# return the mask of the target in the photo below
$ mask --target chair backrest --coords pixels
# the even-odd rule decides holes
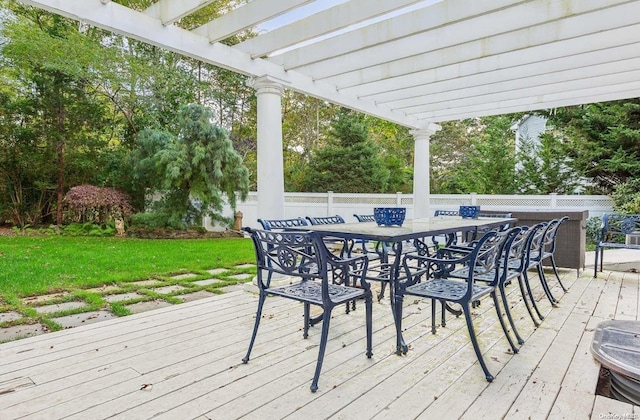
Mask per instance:
[[[373,214],[354,214],[354,216],[357,220],[359,222],[375,222],[375,218]]]
[[[459,216],[460,214],[458,210],[444,210],[438,209],[436,210],[435,211],[434,216]]]
[[[507,232],[499,232],[491,231],[484,234],[476,243],[472,251],[465,259],[468,259],[467,284],[467,289],[465,295],[467,299],[473,294],[475,278],[477,276],[482,276],[493,275],[497,282],[497,269],[500,252],[507,237]]]
[[[264,230],[271,230],[275,229],[282,230],[292,227],[302,226],[306,226],[308,225],[307,221],[303,218],[299,218],[285,219],[256,219],[262,226]]]
[[[568,216],[564,216],[564,217],[550,221],[547,229],[544,236],[544,252],[548,254],[552,254],[555,252],[556,242],[558,231],[560,227],[565,221],[569,219]]]
[[[345,221],[340,215],[336,215],[334,216],[318,217],[314,217],[308,216],[306,217],[311,225],[319,225],[336,224],[345,223]]]
[[[533,236],[543,225],[539,224],[530,227],[526,226],[520,226],[521,229],[512,242],[509,251],[509,255],[507,263],[509,268],[509,270],[521,273],[527,268],[527,259],[529,252],[530,243],[533,238]]]
[[[549,226],[549,222],[543,222],[536,225],[536,230],[532,235],[530,239],[527,251],[527,267],[533,263],[539,263],[542,259],[544,248],[544,243],[545,233]]]
[[[503,231],[492,231],[485,233],[481,240],[488,236],[482,245],[478,241],[478,245],[487,250],[481,251],[476,261],[474,268],[474,274],[479,275],[490,273],[494,274],[494,280],[490,284],[495,285],[500,281],[504,281],[506,271],[505,270],[508,265],[510,250],[513,242],[521,231],[521,227],[516,227]]]
[[[321,255],[318,251],[316,242],[310,232],[276,231],[244,228],[251,236],[254,246],[256,257],[256,263],[258,271],[258,286],[262,289],[269,288],[269,281],[264,281],[263,273],[268,273],[267,279],[271,278],[271,274],[276,273],[286,275],[292,275],[304,278],[319,278],[318,270],[322,265],[319,260]]]

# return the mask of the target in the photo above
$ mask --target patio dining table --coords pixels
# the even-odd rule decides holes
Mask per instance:
[[[315,231],[327,236],[342,238],[349,240],[357,239],[382,242],[388,244],[385,250],[390,246],[393,251],[392,262],[388,261],[389,253],[385,251],[382,257],[384,263],[390,263],[389,274],[390,303],[396,330],[396,355],[406,354],[408,348],[402,335],[402,320],[396,309],[395,293],[400,279],[400,268],[404,242],[435,236],[455,234],[459,232],[464,232],[495,228],[516,222],[516,218],[479,217],[474,219],[469,219],[456,216],[436,216],[425,218],[407,220],[400,226],[380,226],[373,222],[344,223],[340,224],[305,226],[291,228],[296,230]]]

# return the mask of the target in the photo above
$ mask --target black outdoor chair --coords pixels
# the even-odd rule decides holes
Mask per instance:
[[[529,270],[535,269],[544,292],[552,306],[557,306],[558,300],[553,295],[550,289],[543,269],[542,262],[545,246],[545,239],[550,228],[553,227],[551,222],[543,222],[541,227],[532,236],[528,252],[527,261],[527,267],[524,272],[525,282],[529,284],[529,278],[528,274]]]
[[[563,284],[559,275],[554,255],[555,254],[558,231],[564,222],[570,218],[567,215],[559,219],[555,219],[550,222],[550,226],[545,233],[544,239],[543,250],[541,257],[541,262],[544,262],[544,260],[549,259],[551,263],[553,271],[559,284],[564,292],[567,292],[567,288]]]
[[[375,222],[375,218],[373,214],[354,214],[354,216],[357,220],[359,222]]]
[[[242,362],[248,363],[262,316],[263,305],[267,296],[273,295],[295,300],[303,303],[304,309],[303,338],[307,339],[310,322],[310,304],[323,308],[321,336],[315,372],[311,386],[311,391],[316,392],[326,348],[332,309],[336,306],[361,298],[365,299],[366,323],[366,354],[369,359],[372,355],[372,297],[370,287],[365,278],[368,262],[367,258],[363,256],[346,259],[340,259],[328,251],[320,235],[315,232],[278,232],[244,228],[250,233],[255,249],[258,274],[259,299],[254,328],[247,353]],[[270,283],[271,273],[283,274],[296,279],[289,284],[272,287]]]
[[[353,247],[352,242],[345,239],[325,236],[323,239],[330,248],[338,252],[341,257],[349,257],[350,251]],[[321,225],[342,224],[347,222],[339,215],[333,216],[323,216],[319,217],[305,216],[311,225]]]
[[[565,293],[567,289],[562,283],[558,272],[554,257],[556,246],[556,242],[558,231],[562,223],[569,219],[566,215],[560,219],[554,219],[547,223],[543,230],[542,228],[540,234],[536,234],[532,241],[528,266],[528,269],[536,268],[540,280],[544,291],[552,306],[557,306],[558,300],[552,293],[546,276],[544,272],[543,263],[545,259],[550,259],[553,271],[560,286]]]
[[[264,230],[285,230],[292,227],[307,226],[308,224],[304,218],[298,217],[299,218],[283,219],[256,219],[262,226]]]
[[[509,259],[508,268],[507,281],[517,277],[520,290],[527,310],[535,326],[539,326],[544,317],[540,311],[534,298],[527,274],[526,273],[528,269],[532,243],[535,237],[541,235],[546,227],[546,223],[540,223],[530,227],[523,227],[518,236],[512,244],[511,248],[512,258]],[[537,317],[533,314],[532,308],[536,311]]]
[[[471,304],[487,295],[492,297],[500,324],[514,353],[519,352],[509,334],[505,324],[496,291],[498,280],[484,284],[476,283],[477,278],[495,272],[501,252],[505,242],[510,236],[511,231],[499,232],[492,231],[487,233],[474,244],[471,252],[459,254],[447,253],[443,255],[430,257],[408,254],[404,257],[403,264],[406,280],[399,282],[396,294],[396,315],[397,319],[402,319],[402,304],[405,295],[431,299],[432,309],[432,333],[436,333],[436,302],[460,304],[464,314],[470,338],[478,360],[484,372],[487,381],[491,382],[494,378],[488,369],[484,360],[476,337],[471,314]],[[453,267],[468,266],[467,277],[463,279],[447,278]]]
[[[520,255],[517,254],[518,249],[514,248],[514,243],[517,248],[522,244],[524,237],[520,235],[522,229],[518,226],[505,231],[497,231],[498,238],[502,241],[499,251],[498,261],[494,268],[483,273],[475,275],[475,280],[494,286],[498,289],[505,313],[519,345],[524,343],[524,341],[518,332],[512,317],[505,288],[507,284],[511,282],[516,276],[516,272],[509,272],[509,265],[517,260],[520,261]],[[469,266],[456,269],[447,275],[450,277],[465,279],[469,277]],[[445,312],[443,308],[442,317],[443,327],[445,324]],[[513,343],[509,335],[506,336],[513,348]],[[474,301],[471,306],[477,306],[478,301]],[[469,252],[468,251],[460,250],[459,253]]]

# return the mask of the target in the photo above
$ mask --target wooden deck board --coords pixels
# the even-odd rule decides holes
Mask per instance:
[[[331,418],[335,419],[374,418],[598,418],[606,414],[621,415],[640,414],[639,408],[594,394],[599,366],[588,351],[596,324],[607,319],[639,319],[640,274],[605,272],[594,280],[588,272],[576,280],[575,271],[562,270],[563,281],[570,291],[564,294],[551,274],[549,281],[561,303],[552,309],[534,274],[530,278],[545,319],[539,328],[534,328],[515,285],[509,288],[509,302],[520,333],[526,341],[517,355],[510,354],[491,302],[486,300],[475,311],[474,323],[488,366],[496,378],[492,384],[486,382],[470,344],[464,319],[448,316],[447,328],[439,328],[436,336],[430,333],[430,302],[406,301],[403,312],[404,335],[411,348],[405,357],[394,355],[395,335],[389,305],[374,303],[374,358],[365,358],[364,305],[359,303],[356,312],[346,316],[342,308],[335,309],[318,393],[308,391],[317,356],[320,326],[312,327],[308,341],[301,338],[302,310],[300,304],[277,298],[268,298],[251,361],[245,366],[240,361],[246,351],[254,321],[257,297],[247,292],[237,292],[0,345],[0,385],[21,384],[15,391],[0,395],[0,419],[22,418],[127,419],[165,418],[198,419]]]

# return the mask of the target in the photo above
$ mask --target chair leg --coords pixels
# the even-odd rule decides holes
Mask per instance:
[[[553,295],[550,289],[543,269],[541,261],[537,266],[537,272],[544,291],[550,302],[554,307],[557,306],[558,301]]]
[[[560,277],[558,272],[557,267],[554,256],[552,254],[550,258],[551,259],[552,267],[555,275],[557,279],[559,284],[563,290],[565,292],[569,291],[568,290],[563,284]]]
[[[503,317],[502,312],[497,295],[495,289],[491,294],[499,321],[505,335],[514,354],[519,352],[518,348],[513,341],[509,333]]]
[[[431,299],[432,315],[431,319],[432,323],[432,327],[431,330],[432,334],[436,334],[436,320],[435,322],[436,316],[436,301],[435,299]]]
[[[595,256],[594,273],[594,278],[597,278],[599,253],[600,249],[596,248],[595,252]]]
[[[531,289],[527,271],[523,271],[523,276],[528,293],[531,298],[531,301],[534,308],[540,320],[544,320],[544,316],[541,313],[538,307]]]
[[[318,382],[322,366],[327,343],[328,337],[329,326],[331,317],[331,308],[324,308],[322,326],[321,338],[319,348],[318,356],[315,373],[313,378],[312,383],[310,388],[312,392],[316,392],[318,388]]]
[[[366,354],[367,358],[371,358],[373,354],[372,351],[372,297],[369,293],[365,298],[366,325],[367,345],[367,349]]]
[[[518,344],[522,345],[525,341],[520,335],[517,329],[513,320],[506,294],[503,284],[499,289],[504,308],[507,318],[517,340]]]
[[[446,327],[446,319],[445,315],[446,309],[446,303],[447,302],[443,301],[441,303],[441,325],[442,327]]]
[[[525,290],[522,275],[518,276],[518,283],[525,306],[536,328],[540,325],[540,324],[535,317],[532,311],[531,306],[527,298],[527,294]],[[533,299],[531,296],[529,297]]]
[[[381,288],[380,292],[377,297],[379,303],[384,297],[385,291],[385,290],[387,283],[387,282],[388,281],[385,280],[381,281]]]
[[[304,319],[303,334],[303,338],[306,339],[308,338],[308,331],[311,324],[310,313],[310,304],[308,303],[304,303]]]
[[[255,340],[260,322],[264,303],[266,298],[265,294],[261,292],[259,298],[258,305],[254,327],[252,335],[248,349],[246,354],[242,361],[245,364],[249,362],[250,356]]]
[[[479,347],[476,336],[471,316],[471,309],[468,303],[463,305],[463,310],[468,330],[473,347],[480,365],[484,372],[487,381],[492,382],[494,378],[492,374],[489,371],[487,367]]]

